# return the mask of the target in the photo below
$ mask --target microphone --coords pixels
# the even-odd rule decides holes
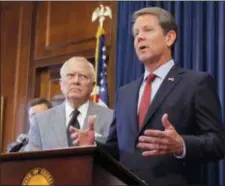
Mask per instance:
[[[8,152],[17,152],[24,146],[28,144],[29,140],[28,136],[25,134],[21,134],[16,140],[16,142],[12,143],[8,148]]]

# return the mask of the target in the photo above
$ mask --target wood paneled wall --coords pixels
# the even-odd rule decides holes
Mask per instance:
[[[117,2],[96,1],[98,2],[89,1],[59,2],[55,2],[0,2],[1,10],[1,18],[0,22],[1,26],[1,95],[4,96],[5,101],[3,123],[3,146],[5,151],[8,144],[14,140],[21,133],[27,132],[27,110],[26,106],[28,101],[34,97],[41,96],[51,99],[56,95],[60,93],[57,80],[54,75],[58,70],[62,63],[69,58],[76,55],[83,56],[92,59],[95,53],[96,40],[95,36],[98,25],[97,21],[93,23],[91,21],[92,12],[101,4],[106,5],[111,7],[113,15],[112,21],[107,18],[104,24],[106,35],[107,50],[109,55],[109,72],[108,74],[110,98],[110,105],[112,105],[114,96],[114,63],[115,55]]]
[[[26,104],[28,100],[27,89],[29,88],[28,84],[30,65],[30,43],[32,16],[32,3],[30,2],[23,3],[17,2],[2,2],[1,7],[1,96],[3,96],[5,101],[3,120],[3,146],[5,149],[9,142],[15,138],[18,134],[24,132],[25,123],[27,122],[26,115]]]

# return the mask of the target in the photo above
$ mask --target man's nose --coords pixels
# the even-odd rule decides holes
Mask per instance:
[[[78,74],[75,74],[72,79],[73,83],[78,83],[79,82],[79,78]]]
[[[136,36],[136,40],[139,41],[146,39],[145,38],[145,34],[144,33],[140,31]]]

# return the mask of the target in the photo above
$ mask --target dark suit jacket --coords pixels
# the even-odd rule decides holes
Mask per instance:
[[[224,157],[224,130],[222,127],[221,110],[219,100],[216,91],[216,87],[212,77],[206,73],[200,72],[196,72],[189,70],[184,70],[175,65],[170,71],[162,83],[152,102],[145,119],[144,124],[139,132],[137,122],[137,106],[139,90],[143,77],[131,83],[126,85],[120,89],[117,96],[114,121],[111,126],[109,137],[107,143],[109,147],[117,148],[120,162],[145,181],[150,185],[172,185],[198,184],[204,182],[200,178],[200,169],[202,164],[207,161],[213,161],[218,159]],[[186,155],[184,159],[178,159],[173,154],[168,155],[145,157],[141,156],[142,150],[136,148],[138,137],[143,134],[144,130],[149,129],[153,129],[164,130],[161,120],[163,113],[168,113],[169,120],[174,126],[179,134],[183,136],[186,147]],[[104,146],[105,150],[111,150]]]

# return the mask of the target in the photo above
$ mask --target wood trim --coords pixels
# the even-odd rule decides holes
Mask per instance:
[[[51,21],[55,22],[55,17],[50,16],[56,16],[56,13],[52,14],[51,9],[52,7],[55,8],[53,2],[40,2],[37,4],[36,27],[36,31],[37,32],[35,39],[35,47],[34,60],[39,60],[47,57],[48,58],[56,57],[56,55],[68,55],[76,51],[78,55],[83,55],[87,51],[83,51],[88,47],[84,47],[89,45],[89,49],[95,50],[95,40],[96,42],[94,27],[97,26],[96,23],[90,23],[89,26],[93,29],[94,33],[92,34],[83,35],[80,31],[78,33],[79,37],[70,37],[70,40],[69,40],[55,41],[54,36],[57,31],[57,29],[55,33],[52,29],[53,29]],[[110,45],[111,39],[111,26],[108,32],[110,34],[106,34],[107,41],[107,45]],[[92,2],[91,6],[95,5],[102,3],[100,2]],[[109,4],[110,6],[114,3],[110,2],[102,2],[104,4]],[[78,14],[81,15],[82,10],[78,9]],[[107,22],[107,27],[108,29],[109,22]],[[66,7],[69,5],[64,3]],[[42,19],[41,25],[40,23],[40,19]],[[59,34],[59,37],[62,37],[62,35]],[[85,19],[88,17],[86,15]],[[75,2],[78,3],[79,6],[79,2]],[[87,6],[89,5],[84,5]],[[91,19],[91,14],[90,17]],[[81,22],[82,24],[82,19]],[[71,28],[66,28],[69,29]]]
[[[21,43],[22,37],[23,15],[23,6],[21,5],[20,4],[19,17],[18,19],[19,21],[18,27],[19,25],[18,31],[18,35],[17,40],[18,38],[17,45],[17,51],[16,58],[15,71],[16,69],[15,77],[15,81],[14,97],[13,103],[14,101],[12,115],[13,119],[12,120],[12,124],[15,126],[12,126],[12,134],[16,134],[16,117],[20,102],[19,104],[18,100],[17,102],[18,98],[16,95],[18,95],[19,91],[19,88],[20,84],[19,84],[21,79],[20,78],[21,54]]]
[[[15,140],[16,136],[20,133],[24,133],[27,120],[27,111],[26,107],[27,103],[28,76],[29,72],[30,42],[30,28],[32,17],[32,2],[4,2],[6,9],[2,9],[1,16],[1,58],[2,62],[1,63],[2,67],[1,72],[2,93],[4,94],[5,98],[5,109],[4,130],[3,149],[5,149],[10,142]]]
[[[4,116],[4,111],[5,101],[4,96],[1,96],[0,101],[0,152],[3,152],[3,134],[4,136],[3,132],[4,128],[3,130]]]
[[[15,87],[14,101],[15,105],[14,110],[16,114],[15,113],[14,124],[14,129],[13,133],[15,137],[18,133],[22,133],[25,132],[25,129],[27,121],[27,101],[28,103],[27,96],[28,82],[30,55],[30,37],[29,37],[31,29],[32,19],[32,12],[33,6],[32,2],[22,2],[20,8],[19,28],[17,52],[16,62],[16,66]]]
[[[43,67],[48,66],[54,65],[61,64],[63,63],[71,57],[76,56],[76,55],[83,56],[87,58],[89,58],[93,57],[93,56],[95,49],[87,49],[89,50],[75,52],[71,53],[61,54],[57,55],[53,55],[44,57],[34,60],[34,64],[35,68]]]
[[[0,103],[0,153],[3,152],[3,130],[4,114],[4,98],[1,92]],[[0,3],[0,30],[3,30],[1,29],[2,27],[2,10],[3,6],[1,1]],[[1,47],[2,39],[2,34],[0,34],[0,45]],[[0,57],[2,52],[0,49]],[[0,69],[1,71],[1,67]]]
[[[46,31],[46,35],[45,48],[48,50],[56,49],[66,47],[70,45],[72,45],[84,43],[91,41],[95,41],[96,38],[94,36],[89,38],[87,38],[80,40],[76,40],[68,42],[61,44],[55,45],[51,45],[49,40],[50,36],[50,29],[49,25],[50,27],[51,11],[51,3],[53,3],[49,1],[45,3],[49,4],[45,6],[47,6],[47,19],[46,28],[47,26]],[[37,58],[35,59],[39,59],[41,58]],[[80,52],[82,52],[81,50]]]
[[[112,3],[112,7],[114,11],[112,13],[112,18],[111,35],[112,39],[111,40],[111,45],[109,55],[108,73],[108,82],[109,88],[108,86],[109,92],[109,107],[113,109],[115,96],[114,94],[115,90],[115,72],[116,54],[116,50],[117,32],[117,8],[118,2],[116,1]]]
[[[32,11],[32,19],[30,27],[30,52],[29,61],[30,61],[29,65],[28,82],[29,88],[27,90],[27,97],[28,101],[34,98],[35,96],[35,92],[36,78],[36,71],[33,58],[34,60],[35,43],[35,37],[36,31],[35,26],[36,28],[36,24],[37,18],[36,20],[37,12],[37,6],[39,2],[33,2]]]

